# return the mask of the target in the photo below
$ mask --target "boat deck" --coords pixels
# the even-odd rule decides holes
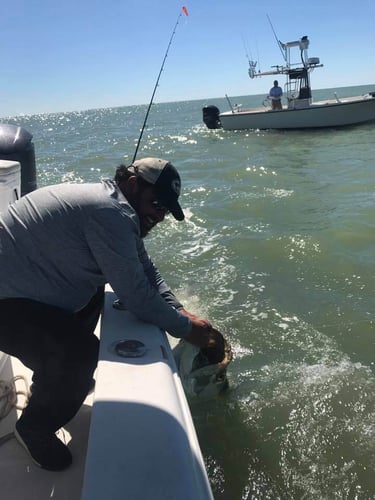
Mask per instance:
[[[67,443],[71,441],[70,446],[74,459],[72,466],[64,472],[52,472],[44,470],[35,465],[29,456],[16,440],[14,436],[7,438],[12,432],[20,411],[14,408],[0,423],[0,479],[2,498],[9,500],[41,500],[45,499],[64,500],[80,500],[84,470],[93,396],[89,395],[77,415],[64,429],[60,430],[60,438]],[[6,362],[1,375],[2,380],[8,380],[17,375],[22,375],[30,382],[32,373],[17,360],[10,357]],[[17,381],[17,387],[23,388],[23,381]]]

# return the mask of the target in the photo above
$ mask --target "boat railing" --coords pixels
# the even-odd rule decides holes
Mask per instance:
[[[285,85],[285,94],[288,101],[296,99],[298,96],[297,80],[288,80]]]

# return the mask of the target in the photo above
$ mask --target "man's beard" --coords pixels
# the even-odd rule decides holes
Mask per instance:
[[[140,232],[141,238],[145,238],[149,233],[150,231],[151,230],[143,227],[145,226],[141,225],[140,228]]]
[[[144,238],[149,235],[150,231],[152,230],[154,226],[152,227],[146,227],[140,220],[140,232],[141,238]]]

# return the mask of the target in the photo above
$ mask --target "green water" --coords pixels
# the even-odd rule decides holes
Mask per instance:
[[[172,159],[181,172],[183,183],[182,203],[186,214],[186,223],[167,220],[145,242],[155,263],[187,308],[206,316],[223,331],[232,345],[235,357],[229,369],[230,389],[223,397],[209,401],[192,401],[190,405],[216,500],[263,499],[375,499],[374,471],[375,467],[374,285],[375,271],[374,236],[374,213],[375,195],[374,124],[317,131],[208,131],[201,121],[201,106],[213,103],[226,110],[225,99],[154,105],[138,156],[159,156]],[[16,118],[8,121],[22,125],[33,133],[38,163],[38,185],[64,181],[81,182],[111,176],[117,163],[131,161],[146,108],[142,106]],[[321,90],[316,99],[363,93],[374,88]],[[262,97],[248,97],[241,100],[245,106],[259,106]]]

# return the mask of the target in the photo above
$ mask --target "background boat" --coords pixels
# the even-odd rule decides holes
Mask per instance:
[[[292,109],[285,108],[279,111],[274,111],[269,108],[254,110],[241,109],[220,113],[219,118],[222,127],[226,130],[259,129],[301,129],[335,127],[358,124],[367,122],[375,121],[375,93],[352,97],[341,100],[331,99],[324,102],[313,102],[309,107]]]
[[[323,66],[317,57],[308,57],[309,40],[306,35],[299,40],[285,43],[277,42],[284,58],[283,64],[274,66],[272,70],[261,72],[256,70],[256,62],[249,60],[249,75],[251,79],[264,76],[273,76],[282,75],[286,78],[282,100],[286,102],[280,109],[274,110],[272,106],[272,97],[263,101],[264,107],[253,109],[247,109],[237,105],[233,105],[227,96],[231,110],[221,113],[218,107],[212,105],[203,107],[203,120],[208,128],[223,128],[227,130],[256,129],[297,129],[335,127],[375,121],[375,92],[368,92],[361,96],[348,97],[344,100],[337,98],[326,101],[314,101],[310,81],[310,75],[312,71]],[[293,62],[291,52],[294,48],[299,50],[298,57]]]

